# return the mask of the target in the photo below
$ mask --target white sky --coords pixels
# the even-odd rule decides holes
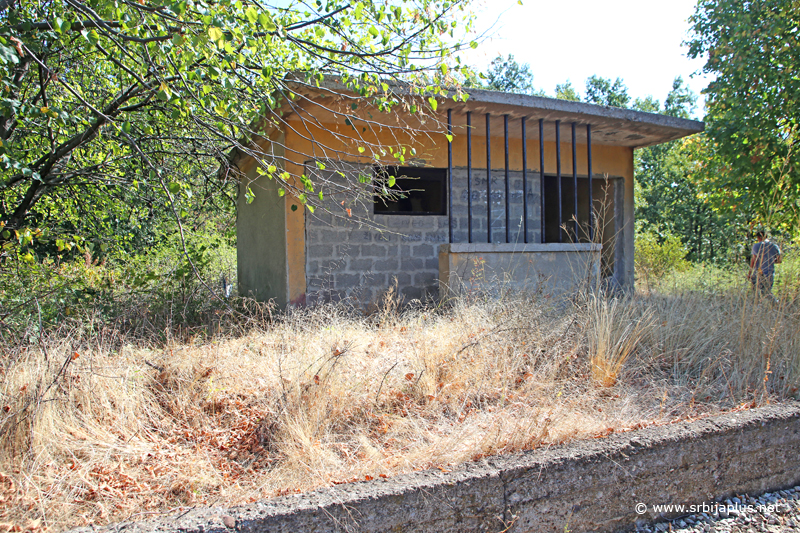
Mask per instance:
[[[672,0],[668,2],[648,0],[524,0],[521,7],[516,0],[485,0],[478,11],[478,31],[489,29],[489,36],[479,47],[464,54],[465,61],[480,71],[484,71],[491,60],[499,54],[513,54],[517,62],[530,64],[535,87],[544,89],[548,95],[554,95],[556,84],[570,80],[578,92],[583,96],[586,78],[594,74],[607,78],[622,78],[632,99],[652,95],[662,103],[671,88],[674,77],[680,75],[697,95],[707,86],[709,79],[700,74],[704,59],[689,60],[686,56],[687,48],[681,44],[688,36],[688,17],[693,13],[696,0]],[[695,114],[702,119],[702,96]]]

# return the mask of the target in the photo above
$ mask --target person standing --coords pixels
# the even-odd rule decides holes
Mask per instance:
[[[782,262],[781,252],[778,245],[765,238],[765,232],[759,229],[756,233],[757,242],[753,245],[749,270],[748,277],[753,285],[754,292],[758,295],[764,295],[769,297],[773,301],[777,301],[772,293],[772,288],[774,280],[774,265]]]

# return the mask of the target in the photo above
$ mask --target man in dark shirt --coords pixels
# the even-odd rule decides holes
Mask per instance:
[[[756,232],[757,241],[753,246],[748,277],[752,283],[754,290],[757,295],[763,295],[774,301],[776,300],[771,291],[774,279],[774,265],[782,262],[781,253],[780,249],[776,244],[765,238],[765,233],[762,229]]]

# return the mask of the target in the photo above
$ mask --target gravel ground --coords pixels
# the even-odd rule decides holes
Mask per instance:
[[[711,532],[746,533],[800,531],[800,485],[794,488],[770,493],[765,493],[759,496],[741,495],[706,506],[702,510],[707,512],[685,515],[673,520],[637,527],[636,531],[650,533],[667,531],[689,533]]]

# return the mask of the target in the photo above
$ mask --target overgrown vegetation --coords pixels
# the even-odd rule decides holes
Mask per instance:
[[[2,365],[0,427],[0,522],[56,530],[81,524],[133,519],[189,506],[231,504],[343,482],[383,477],[430,467],[445,469],[465,461],[693,417],[796,397],[800,383],[800,281],[794,268],[791,279],[783,270],[779,305],[754,300],[740,282],[738,287],[706,290],[689,281],[664,291],[613,298],[592,295],[558,305],[546,297],[458,301],[449,307],[400,309],[390,297],[377,313],[367,316],[341,305],[293,311],[272,324],[252,328],[248,333],[146,346],[116,331],[92,332],[73,323],[39,332],[8,346]]]
[[[635,151],[637,294],[580,296],[567,303],[526,295],[496,301],[475,297],[436,307],[402,307],[390,297],[369,316],[344,304],[273,314],[271,308],[237,297],[233,221],[237,182],[224,172],[236,150],[248,152],[298,205],[312,205],[325,186],[286,174],[249,143],[299,97],[298,90],[337,75],[352,90],[353,104],[426,113],[458,73],[474,87],[482,83],[449,55],[470,18],[467,1],[419,0],[397,9],[384,3],[336,1],[315,4],[220,2],[210,7],[191,2],[0,2],[0,172],[0,529],[57,530],[90,522],[99,524],[197,505],[220,505],[432,467],[446,468],[465,461],[797,397],[800,380],[800,265],[796,252],[798,207],[796,47],[785,45],[797,36],[797,13],[778,0],[745,6],[740,0],[701,0],[694,19],[693,55],[707,54],[717,80],[709,89],[709,134]],[[692,116],[696,99],[678,78],[663,104],[651,97],[631,98],[623,81],[591,76],[581,95],[569,82],[556,86],[556,97],[685,117]],[[752,230],[759,224],[771,231],[786,255],[775,276],[776,303],[754,299],[745,276]],[[492,62],[489,87],[535,94],[531,70],[510,57]],[[386,77],[411,84],[413,94],[399,97],[382,85]],[[353,145],[351,157],[360,157],[364,147]]]

